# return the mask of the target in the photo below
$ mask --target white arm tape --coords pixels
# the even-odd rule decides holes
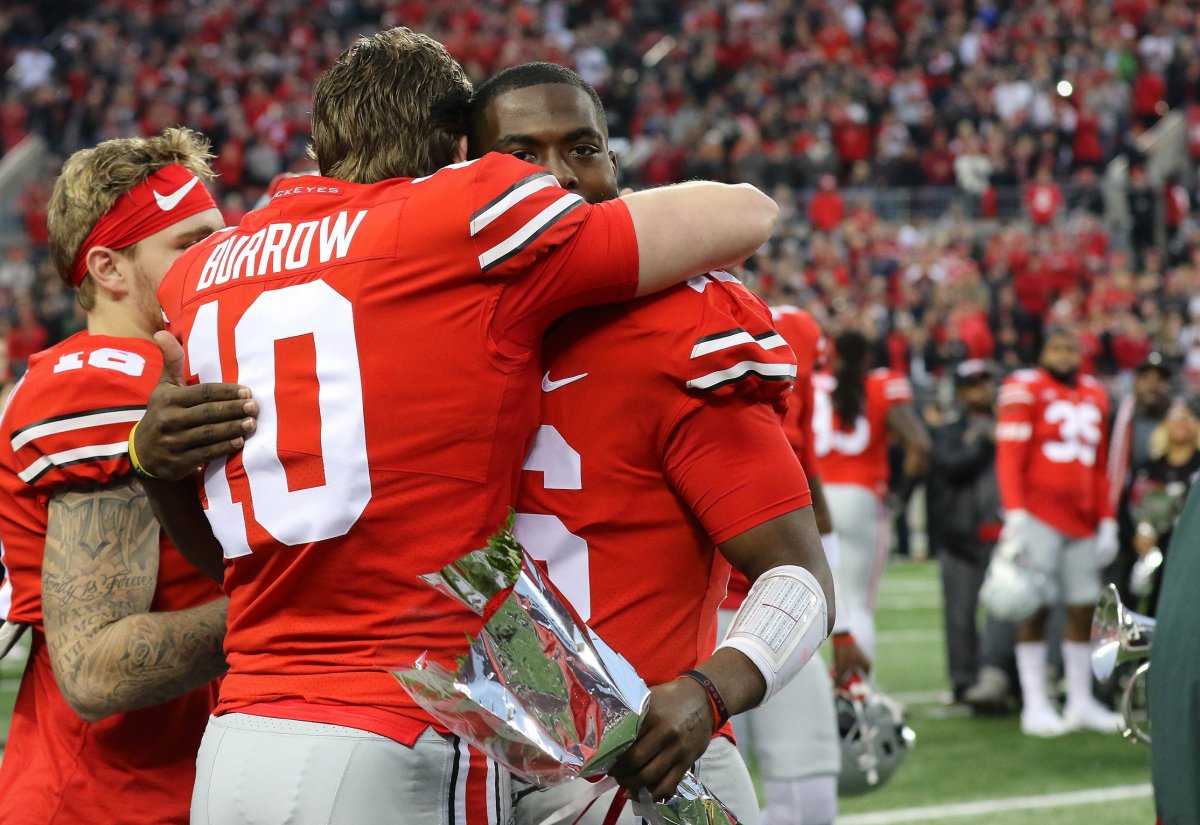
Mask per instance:
[[[734,617],[726,637],[717,648],[734,648],[750,659],[762,674],[766,684],[764,703],[797,674],[812,657],[827,635],[827,602],[822,588],[814,576],[806,569],[795,565],[782,565],[765,571],[754,584]]]

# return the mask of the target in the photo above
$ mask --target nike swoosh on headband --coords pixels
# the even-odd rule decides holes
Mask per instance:
[[[193,177],[190,181],[183,185],[173,193],[167,195],[163,195],[157,192],[157,190],[152,190],[158,207],[163,211],[169,211],[173,210],[199,181],[198,177]]]

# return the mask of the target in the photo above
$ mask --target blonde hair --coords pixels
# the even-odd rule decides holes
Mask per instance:
[[[1165,420],[1154,428],[1149,438],[1148,451],[1149,457],[1153,460],[1157,460],[1166,456],[1170,448],[1170,440],[1167,430],[1167,424]],[[1168,416],[1171,408],[1180,407],[1186,410],[1197,431],[1196,440],[1196,447],[1200,450],[1200,419],[1188,404],[1177,401],[1168,409]]]
[[[61,278],[69,285],[74,262],[85,240],[97,222],[115,204],[116,200],[160,169],[174,163],[180,164],[202,180],[211,180],[216,176],[208,163],[212,157],[209,139],[186,128],[168,128],[161,135],[148,138],[122,138],[105,141],[93,148],[77,151],[68,158],[56,182],[48,204],[48,227],[51,258]],[[78,300],[85,310],[94,307],[94,283],[86,276],[79,289]]]
[[[461,140],[465,135],[472,86],[464,71],[438,41],[400,26],[369,37],[360,37],[318,79],[313,88],[312,142],[309,152],[324,176],[357,183],[372,183],[396,177],[425,176],[452,162]]]

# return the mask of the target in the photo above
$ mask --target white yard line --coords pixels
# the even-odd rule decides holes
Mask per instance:
[[[1017,810],[1036,810],[1087,805],[1123,800],[1145,798],[1152,795],[1152,785],[1146,784],[1117,786],[1070,792],[993,799],[859,814],[838,817],[838,825],[899,825],[903,823],[922,823],[937,820],[981,816]]]

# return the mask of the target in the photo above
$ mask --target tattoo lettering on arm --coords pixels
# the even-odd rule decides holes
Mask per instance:
[[[163,702],[208,682],[226,670],[222,649],[227,601],[223,598],[203,606],[180,611],[148,613],[157,582],[159,554],[159,528],[142,487],[132,480],[91,490],[59,492],[50,502],[42,581],[44,622],[52,665],[63,696],[81,717],[91,722],[108,715]]]

